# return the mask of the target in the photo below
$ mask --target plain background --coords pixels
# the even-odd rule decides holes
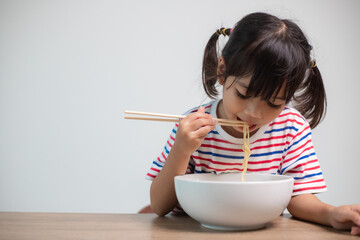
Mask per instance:
[[[134,213],[149,203],[149,181],[145,180],[145,176],[152,162],[160,153],[172,127],[172,123],[162,123],[124,120],[123,110],[133,110],[180,114],[206,100],[201,83],[201,65],[203,50],[211,34],[222,26],[231,27],[246,14],[257,11],[262,11],[293,20],[302,28],[314,48],[313,55],[323,76],[328,96],[328,110],[326,118],[313,132],[313,140],[329,191],[318,195],[321,200],[334,205],[360,203],[359,179],[360,161],[358,154],[360,143],[359,121],[360,117],[360,47],[360,1],[353,0],[323,1],[243,1],[239,0],[217,1],[202,0],[164,1],[149,1],[73,0],[55,1],[36,0],[30,1],[0,0],[0,211]],[[221,36],[222,43],[227,40]]]

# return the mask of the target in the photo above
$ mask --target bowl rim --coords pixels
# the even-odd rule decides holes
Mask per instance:
[[[244,174],[246,179],[246,175],[258,175],[265,176],[263,175],[270,176],[275,176],[279,177],[279,179],[272,181],[249,181],[251,182],[244,181],[246,182],[238,181],[220,181],[212,180],[188,179],[187,176],[191,176],[194,174],[204,175],[203,174],[207,175],[215,174],[211,172],[209,173],[196,173],[179,175],[174,177],[174,181],[181,181],[185,182],[202,183],[221,184],[225,185],[230,184],[239,184],[243,185],[262,184],[272,184],[282,182],[293,182],[294,178],[290,176],[266,173],[248,173]],[[232,174],[241,175],[241,171],[240,173],[236,172],[237,173],[230,172],[232,173],[220,173],[223,174]],[[221,174],[216,174],[214,175],[219,175]]]

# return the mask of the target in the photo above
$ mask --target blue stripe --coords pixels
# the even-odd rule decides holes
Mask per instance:
[[[271,133],[272,132],[276,132],[283,131],[287,129],[291,129],[297,131],[299,130],[293,126],[290,126],[286,127],[277,129],[273,129],[265,132],[265,134]]]
[[[317,173],[313,174],[312,174],[301,177],[294,177],[294,180],[302,179],[309,178],[315,176],[322,175],[322,172]]]
[[[281,154],[284,152],[282,151],[275,151],[271,152],[268,152],[256,154],[252,154],[249,156],[254,157],[266,156],[276,154]]]
[[[167,154],[169,154],[169,151],[165,145],[164,149]]]
[[[174,127],[172,131],[175,135],[177,131],[176,131]]]
[[[284,152],[286,152],[292,147],[297,144],[301,141],[306,138],[310,135],[311,135],[311,132],[308,133],[300,139],[292,144],[292,145],[285,149]]]
[[[153,161],[153,164],[157,165],[158,167],[162,168],[163,166],[158,163],[159,162]]]
[[[196,151],[202,154],[212,155],[213,156],[226,158],[235,159],[242,159],[245,157],[241,156],[232,156],[221,154],[214,153],[212,152],[207,152],[198,150]]]
[[[219,134],[216,130],[215,130],[213,130],[208,133]]]
[[[307,155],[305,155],[299,158],[294,162],[288,166],[282,169],[281,173],[282,175],[284,171],[291,166],[301,160],[307,158],[311,156],[314,156],[315,154],[315,152],[311,153]]]

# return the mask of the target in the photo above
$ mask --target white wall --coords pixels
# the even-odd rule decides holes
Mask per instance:
[[[328,96],[328,113],[326,119],[313,133],[314,142],[328,186],[328,192],[319,195],[322,200],[335,205],[360,202],[359,179],[360,160],[357,155],[360,143],[358,123],[360,116],[359,102],[360,44],[360,1],[327,1],[242,1],[238,0],[220,1],[145,1],[78,0],[52,1],[38,0],[28,1],[0,0],[0,211],[95,212],[133,213],[149,203],[149,183],[144,177],[153,160],[160,152],[172,126],[170,123],[141,122],[124,120],[124,109],[180,114],[205,99],[201,84],[201,64],[203,49],[210,35],[221,26],[230,27],[243,16],[253,11],[264,11],[286,18],[294,19],[303,29],[315,48],[314,56],[323,75]]]

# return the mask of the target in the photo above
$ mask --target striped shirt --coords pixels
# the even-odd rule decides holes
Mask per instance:
[[[308,193],[317,193],[326,191],[326,185],[324,181],[318,160],[312,143],[310,126],[304,117],[296,110],[290,107],[285,107],[278,117],[268,124],[262,127],[250,138],[251,153],[248,163],[247,172],[251,172],[275,174],[292,176],[294,180],[293,196]],[[187,174],[211,172],[215,173],[230,172],[242,172],[242,166],[244,155],[242,148],[243,138],[235,138],[224,131],[221,126],[217,125],[215,129],[208,133],[200,147],[191,156],[187,170]],[[163,166],[175,140],[178,124],[175,124],[162,152],[153,162],[146,178],[152,181],[161,170]],[[216,111],[219,100],[215,100],[204,105],[206,112],[212,114],[216,119]],[[197,111],[197,107],[185,113],[188,114]]]

